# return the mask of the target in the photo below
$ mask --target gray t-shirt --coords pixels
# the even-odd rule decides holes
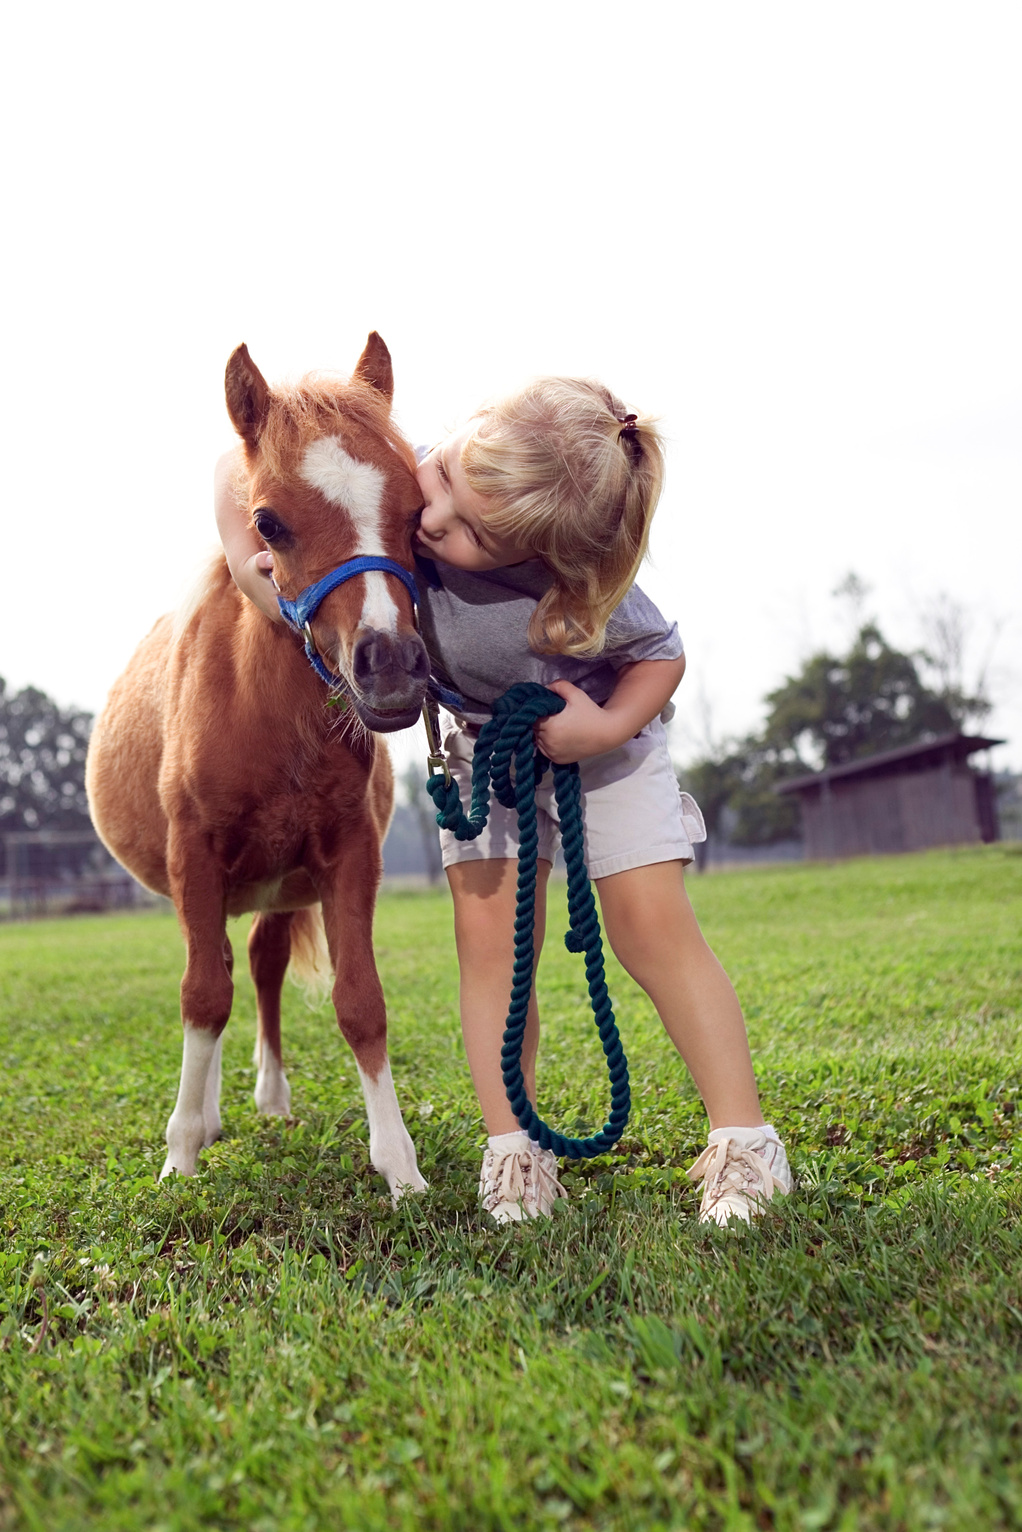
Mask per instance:
[[[471,725],[481,725],[490,715],[493,701],[516,681],[531,680],[546,684],[559,679],[574,683],[600,704],[608,701],[622,667],[641,660],[677,659],[684,653],[676,624],[669,623],[639,587],[633,586],[609,618],[604,651],[593,657],[537,654],[528,647],[527,629],[536,604],[553,580],[549,570],[537,559],[488,571],[470,572],[420,557],[417,561],[420,598],[419,618],[422,635],[432,660],[434,676],[464,700],[460,715]]]

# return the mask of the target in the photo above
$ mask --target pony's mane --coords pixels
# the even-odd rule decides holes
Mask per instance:
[[[313,372],[294,382],[286,382],[272,388],[267,418],[259,438],[258,453],[261,465],[275,478],[283,478],[292,473],[309,443],[324,436],[342,434],[345,427],[355,423],[385,441],[413,474],[416,466],[413,449],[397,432],[390,417],[390,404],[384,395],[370,385],[328,373]]]
[[[178,606],[171,615],[172,625],[172,644],[178,643],[197,612],[204,607],[223,581],[226,562],[223,548],[210,549],[202,563],[196,570]]]

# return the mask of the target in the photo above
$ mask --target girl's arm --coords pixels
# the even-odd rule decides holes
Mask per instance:
[[[566,681],[550,682],[550,689],[567,700],[565,710],[538,723],[535,730],[537,743],[552,762],[564,764],[615,749],[637,733],[661,713],[681,680],[685,670],[685,659],[684,654],[676,660],[654,660],[638,661],[621,669],[614,691],[603,706],[598,705],[581,689]]]
[[[282,621],[272,580],[273,557],[258,537],[250,523],[247,504],[238,494],[239,482],[244,476],[244,461],[242,449],[238,447],[222,456],[217,462],[214,475],[214,497],[216,520],[231,575],[240,589],[263,613],[274,621]]]

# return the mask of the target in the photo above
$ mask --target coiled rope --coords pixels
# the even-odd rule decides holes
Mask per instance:
[[[527,1094],[520,1062],[533,978],[538,837],[535,792],[551,763],[537,747],[532,729],[540,719],[561,712],[566,701],[539,683],[523,682],[511,686],[493,705],[493,716],[481,729],[473,757],[471,807],[465,815],[456,783],[441,772],[430,776],[426,787],[437,808],[437,823],[461,840],[474,840],[487,824],[491,792],[504,807],[517,809],[519,842],[513,981],[501,1056],[503,1077],[508,1100],[522,1130],[559,1156],[584,1159],[606,1152],[620,1139],[629,1116],[630,1096],[627,1063],[606,988],[600,927],[584,857],[579,765],[553,765],[553,780],[568,878],[569,929],[564,938],[568,951],[585,953],[587,980],[594,1018],[607,1062],[611,1088],[611,1110],[602,1130],[583,1140],[558,1133],[541,1120]]]

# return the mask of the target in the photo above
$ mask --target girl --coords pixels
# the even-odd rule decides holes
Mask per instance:
[[[706,833],[696,804],[678,789],[661,720],[686,667],[678,632],[632,582],[645,551],[663,476],[662,444],[650,418],[629,413],[611,392],[591,381],[545,377],[482,410],[420,461],[420,626],[438,677],[465,700],[445,743],[449,765],[467,805],[474,741],[494,699],[516,680],[539,680],[565,699],[565,709],[536,726],[537,743],[553,762],[580,761],[587,865],[599,897],[605,934],[617,958],[649,996],[700,1090],[710,1121],[708,1145],[688,1173],[703,1184],[701,1221],[750,1220],[776,1192],[792,1188],[785,1150],[760,1109],[742,1013],[730,982],[702,936],[685,890],[683,868]],[[464,1045],[489,1137],[479,1182],[483,1207],[498,1223],[546,1214],[561,1195],[556,1158],[520,1131],[505,1096],[499,1056],[511,984],[518,849],[515,814],[493,802],[485,832],[472,842],[441,831],[443,859],[453,896]],[[232,453],[217,466],[217,517],[232,573],[242,590],[271,618],[280,620],[271,583],[272,556],[262,548],[232,487],[238,461]],[[545,926],[545,888],[558,841],[550,776],[537,792],[540,828],[536,923],[537,958]],[[533,1102],[539,1022],[533,994],[523,1046],[522,1069]]]

